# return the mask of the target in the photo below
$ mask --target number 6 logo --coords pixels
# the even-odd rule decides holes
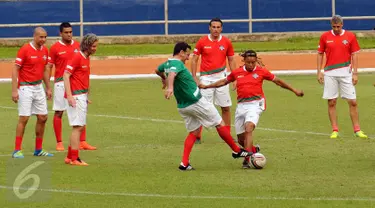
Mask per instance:
[[[27,174],[46,162],[42,161],[38,161],[33,163],[24,169],[16,178],[13,184],[13,191],[18,198],[22,199],[26,199],[30,197],[36,192],[39,187],[40,183],[40,177],[36,174]],[[31,187],[28,187],[26,192],[22,193],[20,193],[21,185],[30,179],[33,179],[33,183]]]

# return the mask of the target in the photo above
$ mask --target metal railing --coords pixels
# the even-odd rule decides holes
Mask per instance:
[[[175,24],[198,23],[207,23],[211,20],[208,19],[204,20],[168,20],[168,0],[164,0],[164,20],[137,21],[118,21],[96,22],[84,22],[83,1],[85,0],[80,0],[80,21],[70,23],[74,26],[80,26],[80,37],[82,38],[83,34],[83,30],[84,26],[101,25],[121,25],[144,24],[164,24],[165,34],[163,35],[169,35],[168,28],[169,24]],[[295,18],[252,18],[252,0],[248,0],[248,19],[223,19],[223,22],[228,23],[249,23],[249,33],[253,33],[253,28],[252,24],[259,22],[280,22],[303,21],[313,21],[330,20],[332,17],[317,17]],[[21,24],[0,24],[0,28],[23,27],[48,26],[58,26],[62,23],[23,23]],[[375,19],[375,16],[344,16],[343,18],[346,20],[365,20]],[[336,15],[336,4],[335,0],[331,0],[332,4],[332,15]]]

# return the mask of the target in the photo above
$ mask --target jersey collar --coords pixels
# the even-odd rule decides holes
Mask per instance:
[[[32,48],[37,51],[39,49],[35,49],[37,48],[33,45],[33,42],[31,42],[29,43]],[[43,48],[43,44],[40,49],[41,51]]]
[[[245,72],[249,72],[250,73],[249,71],[246,70],[246,66],[244,65],[243,64],[243,69]],[[259,66],[255,66],[253,70],[251,72],[254,72],[257,68]]]
[[[67,45],[63,42],[64,41],[59,40],[59,43],[65,46]],[[70,45],[73,45],[74,44],[74,40],[72,40]]]
[[[343,29],[341,34],[339,35],[341,36],[345,34],[345,30]],[[336,36],[334,32],[333,31],[332,29],[331,32],[334,36]]]
[[[81,51],[80,50],[80,54],[86,59],[87,59],[86,55]]]
[[[210,34],[208,34],[208,39],[213,42],[213,40],[211,38]],[[220,35],[218,40],[216,41],[220,41],[222,39],[222,35]]]

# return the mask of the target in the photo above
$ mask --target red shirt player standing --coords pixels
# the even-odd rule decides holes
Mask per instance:
[[[210,34],[201,38],[197,43],[195,48],[191,66],[192,74],[198,85],[200,83],[207,85],[215,82],[227,76],[226,71],[226,59],[228,59],[229,67],[231,71],[237,67],[234,58],[234,50],[231,41],[226,37],[221,35],[223,23],[219,18],[215,18],[210,21],[209,26]],[[201,93],[204,98],[210,102],[221,107],[223,120],[230,132],[231,121],[230,108],[232,104],[228,85],[215,89],[207,89],[201,90]],[[199,56],[201,56],[200,75],[200,79],[199,81],[196,75],[198,64]],[[200,143],[200,135],[199,137],[196,143]]]
[[[87,108],[89,87],[90,65],[90,56],[96,52],[99,39],[96,35],[90,33],[83,37],[80,48],[80,52],[76,53],[72,59],[73,60],[68,61],[63,77],[66,96],[69,105],[67,109],[68,118],[70,126],[73,128],[70,138],[70,145],[68,149],[68,154],[65,160],[66,165],[67,164],[85,166],[89,165],[79,158],[79,146],[80,136],[86,125]]]
[[[42,80],[44,81],[47,93],[47,99],[51,99],[51,91],[49,78],[50,76],[49,71],[46,67],[48,60],[48,50],[44,45],[46,41],[47,33],[43,28],[37,27],[34,31],[34,37],[33,41],[24,45],[18,52],[14,67],[12,74],[12,100],[18,104],[19,120],[16,130],[15,149],[12,155],[13,158],[24,158],[21,148],[22,141],[25,129],[30,116],[32,115],[36,115],[37,119],[35,131],[36,131],[36,138],[34,156],[52,156],[54,155],[43,150],[42,147],[45,125],[47,118],[48,111],[47,107],[46,94],[42,84]]]
[[[56,148],[57,151],[64,151],[64,147],[62,141],[62,117],[63,113],[67,108],[67,103],[64,97],[65,90],[63,80],[63,75],[68,61],[72,59],[74,55],[80,51],[80,44],[72,39],[72,35],[73,33],[71,24],[67,22],[63,22],[60,26],[60,32],[61,40],[55,43],[50,49],[50,54],[49,65],[50,71],[55,64],[54,85],[54,90],[53,109],[55,112],[53,122],[53,126],[57,143]],[[89,145],[86,141],[86,129],[85,127],[80,137],[80,149],[91,150],[96,150],[96,147]]]
[[[257,65],[258,61],[262,65],[258,60],[256,52],[252,50],[248,50],[241,55],[245,64],[239,68],[232,71],[232,73],[227,77],[214,83],[207,85],[200,84],[199,87],[203,89],[221,87],[237,80],[236,88],[237,90],[237,103],[238,103],[235,116],[235,127],[238,141],[247,151],[255,153],[261,150],[259,149],[261,148],[253,146],[253,142],[252,133],[258,123],[261,114],[265,109],[265,98],[262,86],[263,84],[263,80],[271,81],[281,87],[289,90],[293,92],[298,96],[302,97],[304,95],[303,91],[295,89],[291,86],[280,79],[266,69]],[[249,157],[246,157],[243,164],[243,168],[249,168]]]
[[[369,138],[360,129],[357,107],[355,86],[358,80],[357,72],[358,62],[357,52],[359,52],[360,48],[356,38],[354,34],[343,29],[343,20],[341,16],[336,15],[332,17],[331,22],[332,30],[326,32],[321,36],[318,49],[317,70],[318,81],[320,84],[324,84],[323,98],[328,100],[328,112],[333,132],[331,134],[330,138],[334,139],[338,138],[339,134],[336,110],[336,102],[340,92],[342,98],[347,100],[355,136],[362,138]],[[326,54],[326,63],[324,69],[324,75],[321,71],[324,53]]]

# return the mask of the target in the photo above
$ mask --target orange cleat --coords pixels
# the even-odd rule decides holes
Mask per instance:
[[[64,151],[65,149],[62,142],[58,142],[56,145],[56,150],[59,151]]]
[[[88,164],[80,159],[79,158],[77,159],[78,160],[70,161],[70,165],[81,166],[88,166]]]
[[[80,146],[79,149],[82,150],[96,150],[97,148],[93,146],[92,146],[85,141],[81,141],[83,142],[80,142]]]

